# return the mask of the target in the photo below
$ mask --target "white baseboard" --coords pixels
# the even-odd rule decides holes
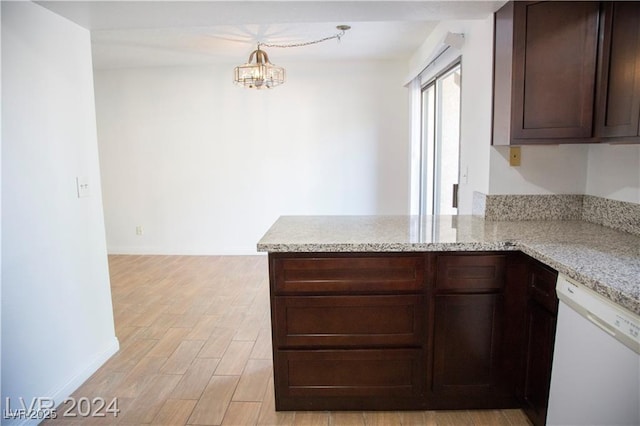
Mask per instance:
[[[119,350],[119,342],[116,336],[114,336],[110,344],[106,348],[95,355],[86,366],[78,371],[70,379],[62,388],[57,391],[49,393],[56,403],[56,404],[60,404],[76,390],[90,377],[108,360]]]
[[[95,354],[89,362],[76,371],[69,379],[66,384],[64,384],[57,389],[45,394],[55,401],[56,407],[60,404],[74,392],[110,358],[119,350],[119,341],[115,335],[107,347]],[[11,426],[35,426],[43,420],[31,419],[5,419],[0,415],[2,425]],[[62,413],[58,412],[59,416]]]
[[[256,248],[248,249],[230,249],[214,250],[202,248],[192,248],[188,249],[182,248],[160,247],[128,247],[108,246],[107,251],[109,255],[172,255],[223,256],[232,256],[261,255],[265,253],[257,252]]]

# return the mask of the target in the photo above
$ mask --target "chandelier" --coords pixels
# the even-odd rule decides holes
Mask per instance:
[[[340,32],[334,35],[320,39],[306,42],[291,44],[277,44],[257,43],[257,49],[252,52],[247,62],[234,68],[234,83],[245,88],[258,89],[269,89],[285,83],[285,69],[270,62],[267,53],[260,47],[284,48],[301,47],[319,43],[333,39],[340,40],[347,30],[351,28],[349,25],[340,25],[336,27]]]
[[[249,88],[262,89],[275,87],[285,82],[285,69],[270,62],[267,53],[261,49],[261,43],[258,43],[257,49],[252,52],[249,57],[247,63],[235,67],[234,72],[234,82],[239,85]]]

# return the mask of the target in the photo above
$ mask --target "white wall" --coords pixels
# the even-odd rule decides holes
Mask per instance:
[[[407,68],[400,62],[370,62],[286,63],[288,82],[270,91],[253,91],[233,86],[231,79],[234,64],[194,67],[99,70],[95,72],[98,130],[108,248],[111,253],[254,254],[256,242],[280,215],[405,214],[408,207],[408,92],[401,84]],[[137,225],[143,226],[144,235],[136,236]]]
[[[459,52],[462,56],[461,113],[460,153],[459,214],[472,214],[472,195],[475,190],[486,194],[489,189],[489,175],[491,132],[491,110],[492,88],[491,84],[493,40],[493,15],[482,20],[448,21],[439,24],[409,61],[410,72],[407,79],[411,79],[421,72],[433,56],[433,51],[438,51],[447,32],[463,33],[465,37],[464,45]]]
[[[583,144],[566,145],[534,146],[521,146],[521,166],[511,167],[509,163],[509,147],[492,147],[490,161],[490,183],[489,194],[584,194],[586,189],[587,171],[587,164],[589,149],[589,145]]]
[[[510,167],[508,163],[508,148],[491,146],[493,51],[493,14],[483,20],[461,21],[450,21],[439,24],[417,53],[412,58],[409,65],[414,72],[425,65],[423,58],[427,58],[443,39],[446,32],[463,33],[466,38],[461,52],[462,58],[462,81],[460,159],[459,214],[472,214],[473,191],[490,194],[537,194],[560,193],[584,193],[586,184],[588,147],[584,145],[540,146],[522,148],[522,162],[520,167]]]
[[[537,146],[522,146],[522,164],[518,167],[509,167],[508,162],[508,147],[492,147],[491,154],[490,194],[587,194],[627,202],[640,203],[640,146],[632,144],[588,144]]]
[[[640,145],[585,144],[540,146],[523,146],[521,165],[517,167],[508,166],[508,147],[491,147],[491,132],[493,37],[493,15],[485,20],[475,21],[449,21],[440,23],[409,61],[410,72],[405,80],[411,79],[421,71],[441,44],[446,32],[465,33],[465,41],[462,51],[462,106],[461,117],[459,214],[471,214],[473,191],[489,194],[585,194],[632,202],[640,203]]]
[[[586,194],[608,198],[621,201],[640,203],[640,145],[590,145],[588,155],[588,173],[586,185]]]
[[[2,102],[0,102],[0,214],[2,211],[2,198],[1,194],[2,182],[2,120]],[[0,330],[2,330],[2,317],[1,313],[2,299],[2,282],[1,278],[2,276],[2,244],[0,244]],[[1,346],[2,348],[1,336],[0,338],[0,399],[4,396],[2,389],[2,353]],[[2,79],[2,70],[1,47],[0,50],[0,83]],[[2,240],[2,222],[0,219],[0,243]],[[0,29],[0,46],[2,46],[2,32]],[[0,101],[2,98],[2,84],[0,84]],[[2,19],[2,7],[0,7],[0,23]],[[2,407],[0,402],[0,408]]]
[[[459,214],[472,214],[472,206],[473,192],[477,191],[485,193],[489,186],[489,158],[490,152],[492,85],[487,83],[487,76],[492,76],[493,62],[493,15],[482,21],[471,22],[459,31],[454,27],[451,32],[462,32],[466,35],[462,55],[462,79],[461,124],[460,172],[459,197]]]
[[[34,397],[52,397],[59,403],[101,365],[119,347],[114,330],[104,231],[96,134],[89,32],[31,2],[2,2],[2,326],[2,405],[10,398],[15,407],[20,396],[29,404]],[[76,192],[75,176],[87,176],[91,183],[91,197],[79,199]]]

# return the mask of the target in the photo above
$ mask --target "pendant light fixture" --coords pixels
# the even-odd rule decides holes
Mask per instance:
[[[340,25],[336,27],[340,32],[334,35],[320,39],[307,42],[291,44],[270,44],[258,42],[257,47],[250,55],[247,63],[235,67],[234,72],[234,83],[245,88],[256,89],[269,89],[285,83],[285,69],[270,62],[267,53],[261,47],[285,48],[300,47],[319,43],[333,39],[340,39],[351,27],[348,25]]]
[[[239,85],[249,88],[262,89],[275,87],[285,82],[285,72],[284,68],[275,65],[270,62],[267,53],[260,48],[261,44],[259,42],[257,48],[251,53],[248,60],[245,64],[235,67],[234,74],[234,82]]]

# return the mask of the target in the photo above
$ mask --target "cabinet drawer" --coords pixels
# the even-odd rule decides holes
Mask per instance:
[[[299,351],[280,351],[276,353],[276,386],[278,395],[284,397],[371,397],[377,396],[396,397],[408,397],[421,395],[423,386],[423,351],[415,349],[387,349],[383,350],[341,350]]]
[[[293,347],[312,346],[319,347],[390,346],[420,346],[423,340],[424,297],[419,295],[397,295],[395,296],[331,296],[275,297],[276,343],[278,347]]]
[[[552,313],[557,313],[558,301],[555,289],[557,278],[557,272],[537,263],[532,266],[529,281],[529,293],[531,299],[539,303]]]
[[[416,256],[388,255],[364,256],[353,255],[347,256],[281,257],[274,256],[271,260],[272,276],[276,293],[285,294],[336,293],[413,292],[421,291],[423,286],[425,263],[423,256]]]
[[[439,255],[437,259],[436,284],[436,289],[440,292],[485,292],[500,290],[504,285],[506,259],[506,255],[466,255],[458,254],[456,255]]]

